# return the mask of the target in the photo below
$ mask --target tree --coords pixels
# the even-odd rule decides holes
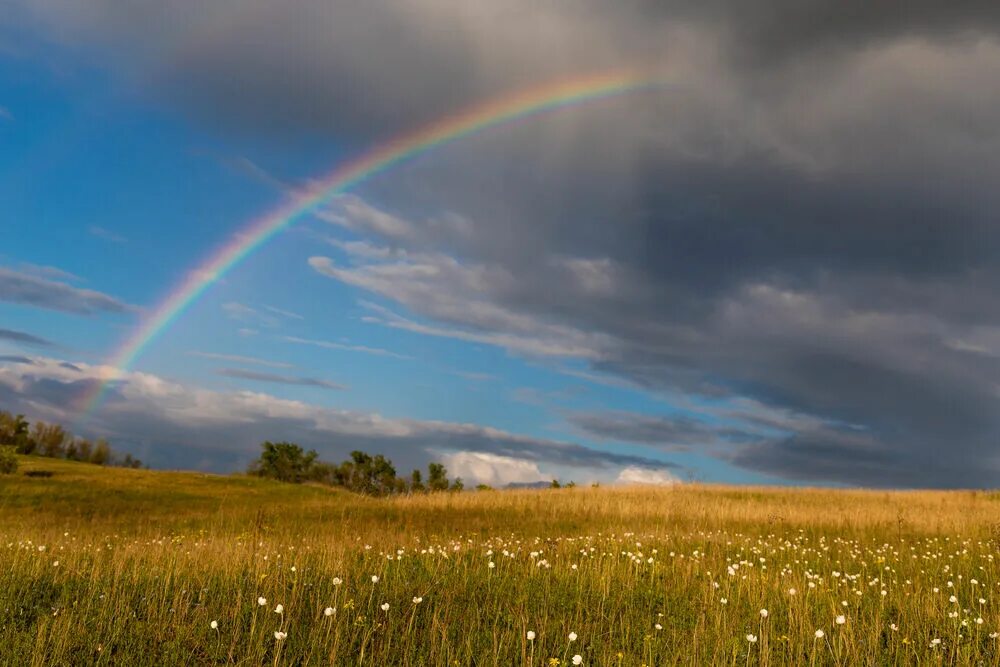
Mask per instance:
[[[559,479],[553,479],[550,484],[550,488],[557,489],[561,488],[561,486],[558,480]]]
[[[87,438],[78,438],[75,443],[75,460],[87,462],[92,457],[93,445]]]
[[[48,424],[42,421],[37,421],[32,425],[30,438],[34,443],[34,448],[36,452],[46,457],[61,458],[65,452],[65,444],[67,440],[67,434],[64,428],[58,424]]]
[[[449,491],[454,492],[459,492],[464,490],[464,483],[460,477],[456,477],[449,488]]]
[[[89,461],[94,464],[101,465],[105,465],[109,463],[111,459],[111,449],[109,444],[105,438],[99,438],[96,443],[91,454]]]
[[[250,465],[249,473],[253,475],[275,479],[288,482],[299,483],[309,478],[318,454],[313,450],[306,452],[297,444],[286,442],[273,443],[268,440],[261,444],[262,450],[260,457]]]
[[[29,435],[29,422],[20,414],[16,416],[4,411],[0,411],[0,446],[13,446],[18,453],[25,454],[32,454],[35,445]]]
[[[411,493],[426,492],[426,487],[423,485],[421,471],[418,469],[414,469],[411,474],[409,489]]]
[[[494,490],[492,486],[482,483],[480,483],[475,487],[477,491],[490,491]]]
[[[18,468],[18,460],[13,446],[4,445],[0,447],[0,474],[15,474]]]
[[[121,467],[137,469],[142,466],[142,462],[138,458],[134,458],[131,454],[126,453],[126,454],[120,463]]]
[[[428,464],[428,484],[429,490],[433,492],[440,491],[444,491],[448,489],[447,471],[444,465],[440,463],[432,462]]]

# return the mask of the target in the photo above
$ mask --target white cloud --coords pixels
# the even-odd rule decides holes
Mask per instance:
[[[466,484],[485,484],[495,487],[503,487],[512,483],[529,483],[552,479],[540,471],[537,463],[532,461],[482,452],[461,451],[444,454],[440,457],[451,477],[461,477]]]
[[[663,485],[670,485],[678,483],[680,480],[674,475],[666,470],[658,469],[645,468],[637,466],[629,466],[620,471],[615,483],[622,484]]]
[[[366,346],[353,344],[311,339],[306,339],[293,336],[285,336],[281,339],[291,343],[315,346],[327,349],[349,351],[356,352],[378,356],[382,356],[405,360],[413,359],[412,357],[380,348]]]
[[[198,351],[190,351],[190,355],[204,358],[228,361],[245,364],[261,366],[273,368],[291,368],[293,364],[271,361],[254,357],[239,355]]]

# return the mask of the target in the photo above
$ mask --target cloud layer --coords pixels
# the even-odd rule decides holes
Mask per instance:
[[[92,290],[74,287],[66,283],[11,269],[0,267],[0,301],[24,305],[82,315],[92,315],[103,312],[122,313],[134,311],[133,307],[109,295]]]
[[[260,441],[287,440],[318,449],[323,459],[340,461],[353,449],[388,455],[402,472],[448,456],[470,479],[491,465],[493,478],[521,481],[535,474],[539,466],[578,469],[595,476],[612,476],[625,465],[664,469],[672,467],[652,458],[597,450],[569,442],[524,436],[475,424],[384,417],[378,414],[321,407],[251,391],[220,392],[174,383],[154,375],[134,372],[123,375],[109,368],[67,363],[44,357],[23,358],[11,357],[0,362],[0,403],[5,409],[41,419],[70,423],[79,421],[71,407],[98,382],[112,378],[113,384],[103,409],[87,426],[92,432],[112,438],[116,444],[158,467],[188,467],[226,472],[244,468],[257,453]]]
[[[1000,87],[1000,8],[993,2],[811,0],[562,2],[422,0],[403,4],[296,0],[277,8],[262,0],[214,2],[210,8],[140,0],[123,13],[118,2],[45,0],[23,10],[60,38],[131,56],[113,60],[146,89],[221,131],[265,132],[280,138],[312,134],[351,144],[383,138],[519,85],[617,66],[643,64],[673,84],[663,91],[611,100],[478,136],[370,182],[364,197],[341,197],[322,213],[339,240],[309,261],[316,272],[365,293],[369,323],[408,332],[492,345],[521,356],[582,359],[592,370],[699,406],[715,401],[759,423],[740,439],[718,433],[715,415],[700,424],[653,413],[628,422],[612,414],[574,424],[592,435],[627,442],[718,445],[736,465],[796,479],[880,485],[993,486],[1000,471],[1000,228],[994,219],[1000,200],[994,177],[1000,170]],[[101,294],[67,296],[69,286],[0,273],[0,298],[86,312],[123,307]],[[507,445],[491,454],[523,456],[522,449]]]

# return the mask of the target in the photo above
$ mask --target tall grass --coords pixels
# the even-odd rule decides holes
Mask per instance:
[[[762,664],[1000,664],[996,519],[1000,516],[1000,496],[982,492],[878,492],[693,486],[490,492],[370,499],[320,487],[287,485],[249,478],[109,469],[43,459],[21,458],[21,471],[51,471],[52,477],[0,477],[0,664],[160,664],[571,665],[575,655],[585,665]]]

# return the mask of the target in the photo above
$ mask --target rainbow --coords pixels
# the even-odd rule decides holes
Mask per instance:
[[[657,80],[637,70],[617,70],[559,80],[524,89],[477,104],[418,129],[395,137],[342,164],[307,188],[296,192],[282,205],[248,224],[201,264],[187,273],[183,280],[140,324],[106,362],[116,376],[103,381],[80,399],[81,412],[86,415],[98,407],[107,389],[117,377],[127,371],[152,342],[217,280],[301,216],[363,181],[400,163],[435,148],[489,128],[549,111],[655,86]]]

